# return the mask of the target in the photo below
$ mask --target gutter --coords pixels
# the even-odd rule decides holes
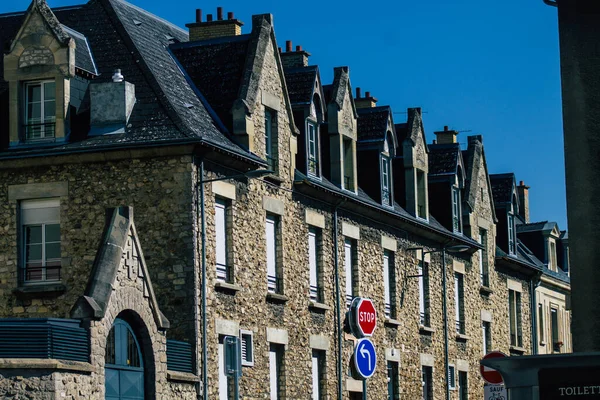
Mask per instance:
[[[198,311],[199,309],[198,304],[199,298],[198,294],[199,290],[198,275],[199,277],[198,265],[199,265],[197,244],[198,242],[198,221],[200,217],[199,206],[200,208],[199,193],[200,185],[202,185],[201,178],[198,169],[196,173],[195,192],[194,194],[196,211],[196,227],[193,234],[194,242],[195,243],[193,255],[194,259],[194,332],[195,336],[194,340],[195,348],[194,355],[195,375],[200,376],[201,374],[198,349],[199,331],[198,321],[199,321]],[[200,380],[197,380],[195,384],[196,390],[196,395],[197,399],[201,399],[201,385]],[[197,157],[194,153],[193,160],[193,165],[196,166],[198,165]]]
[[[536,296],[536,289],[540,284],[540,280],[542,273],[540,272],[530,279],[530,293],[531,330],[532,350],[532,354],[534,355],[538,354],[537,325],[537,316],[536,307],[537,303]]]

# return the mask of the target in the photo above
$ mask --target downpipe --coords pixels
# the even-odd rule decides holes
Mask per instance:
[[[338,399],[343,399],[343,362],[342,358],[343,354],[343,349],[342,345],[343,341],[341,315],[340,292],[339,263],[338,244],[338,210],[340,206],[344,204],[346,200],[343,200],[334,207],[333,216],[333,231],[334,253],[334,270],[336,294],[335,299],[336,317],[338,346],[337,350],[338,354],[337,361],[338,389]]]

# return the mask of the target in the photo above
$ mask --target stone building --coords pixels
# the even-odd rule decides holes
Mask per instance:
[[[271,14],[253,15],[249,32],[242,33],[243,22],[219,8],[215,19],[198,10],[187,31],[121,0],[91,0],[84,5],[50,9],[44,0],[34,0],[26,12],[0,15],[0,42],[6,47],[0,70],[0,327],[0,397],[120,399],[125,398],[227,399],[233,395],[233,380],[225,375],[227,337],[239,337],[242,350],[241,399],[359,399],[364,387],[350,366],[356,340],[344,325],[351,299],[366,296],[374,301],[380,321],[372,339],[377,350],[378,368],[366,385],[369,399],[480,397],[484,387],[478,373],[479,358],[492,348],[516,355],[532,352],[532,291],[559,288],[567,305],[566,281],[542,270],[516,235],[525,235],[528,220],[515,227],[520,197],[513,176],[489,176],[481,136],[470,137],[467,150],[460,149],[454,131],[438,131],[436,144],[427,144],[421,109],[408,109],[406,122],[394,121],[392,109],[352,88],[349,67],[335,67],[333,83],[323,84],[318,67],[309,65],[310,53],[288,42],[284,52],[278,48]],[[568,328],[566,313],[562,317],[565,339]]]

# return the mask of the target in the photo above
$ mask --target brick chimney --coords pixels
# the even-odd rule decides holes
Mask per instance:
[[[458,132],[454,130],[449,130],[448,126],[444,126],[444,130],[440,131],[434,132],[436,136],[437,140],[437,144],[442,144],[457,143],[457,138]]]
[[[189,29],[189,41],[198,41],[221,37],[236,36],[241,35],[241,28],[244,24],[239,20],[234,18],[233,12],[228,12],[227,19],[223,19],[223,11],[222,7],[217,7],[217,19],[213,20],[213,14],[207,14],[205,23],[202,20],[202,9],[196,9],[196,22],[187,24],[186,25]]]
[[[529,203],[528,192],[530,187],[525,185],[523,180],[519,182],[521,183],[517,186],[517,190],[519,195],[519,215],[524,219],[526,223],[530,223],[529,210]]]
[[[308,66],[308,58],[310,57],[310,53],[307,52],[302,49],[302,46],[297,46],[294,52],[292,46],[292,41],[288,40],[286,43],[286,52],[280,52],[280,55],[282,62],[284,68],[293,68],[304,67]]]
[[[376,98],[372,97],[370,92],[365,92],[365,96],[361,98],[361,91],[360,87],[357,87],[356,90],[355,105],[357,109],[362,108],[371,108],[376,107],[377,101],[378,101]]]

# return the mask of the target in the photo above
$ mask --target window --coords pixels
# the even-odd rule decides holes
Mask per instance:
[[[387,364],[387,371],[388,393],[388,400],[400,400],[399,379],[399,373],[398,362],[388,361]]]
[[[422,366],[422,378],[423,396],[423,400],[433,400],[433,390],[432,371],[432,367],[426,366]]]
[[[55,137],[56,105],[55,106],[56,86],[54,81],[45,81],[41,82],[33,82],[25,84],[25,108],[24,112],[25,124],[25,140],[28,141],[51,139]]]
[[[385,314],[387,318],[396,319],[396,310],[395,287],[395,271],[394,252],[385,249],[383,260],[383,272],[385,296]]]
[[[344,260],[345,270],[346,292],[346,303],[348,307],[355,295],[356,287],[357,264],[356,245],[356,241],[351,239],[345,239],[345,246]]]
[[[218,365],[219,371],[219,400],[229,400],[229,386],[228,377],[226,374],[225,348],[224,341],[225,335],[219,335],[218,355],[219,361]]]
[[[556,308],[551,308],[551,324],[552,340],[553,352],[560,353],[562,342],[560,342],[559,335],[558,311]]]
[[[486,321],[482,321],[482,328],[483,350],[483,355],[487,355],[486,354],[491,351],[491,326],[490,322]]]
[[[279,400],[284,398],[284,388],[283,365],[284,349],[283,345],[270,343],[269,360],[270,382],[270,400]]]
[[[248,330],[240,330],[241,355],[242,361],[242,366],[254,366],[254,361],[253,338],[253,332]]]
[[[279,217],[271,214],[267,214],[266,221],[267,253],[267,276],[268,292],[282,294],[282,273],[278,255],[278,250],[279,242],[278,244]]]
[[[521,293],[513,290],[509,290],[509,314],[510,322],[509,320],[510,332],[510,342],[511,346],[521,347],[523,346],[522,337],[521,314]]]
[[[482,286],[489,287],[489,278],[488,257],[487,246],[488,244],[487,231],[484,229],[479,228],[479,241],[483,248],[483,249],[478,251],[479,256],[480,274],[481,279],[480,281]]]
[[[268,165],[270,170],[277,171],[278,163],[278,149],[277,126],[277,113],[274,111],[269,109],[265,109],[265,153]]]
[[[318,131],[317,124],[311,121],[307,121],[307,152],[308,172],[310,175],[319,176],[319,166]]]
[[[554,240],[550,239],[549,242],[549,263],[548,268],[553,271],[558,271],[557,265],[556,250],[556,245]]]
[[[515,234],[514,217],[512,214],[508,214],[508,224],[509,246],[509,254],[515,255],[516,253],[516,239]]]
[[[452,204],[453,226],[453,231],[458,233],[462,232],[461,220],[460,201],[460,188],[453,186],[452,189]]]
[[[354,184],[354,153],[352,139],[343,136],[343,188],[350,191],[355,191]]]
[[[312,350],[312,400],[320,400],[325,398],[324,388],[325,386],[325,352],[320,350]]]
[[[22,264],[20,282],[27,283],[60,280],[61,256],[60,215],[60,199],[42,199],[40,200],[29,200],[21,202],[20,213],[22,244]]]
[[[544,315],[543,305],[544,304],[540,303],[538,305],[538,315],[539,335],[539,339],[540,343],[544,343],[545,339]]]
[[[392,206],[391,176],[390,160],[388,156],[382,155],[381,158],[381,191],[382,203],[383,205]]]
[[[450,364],[449,366],[448,364],[448,372],[447,370],[448,376],[448,386],[450,390],[455,390],[456,388],[456,379],[455,366]]]
[[[418,267],[419,300],[420,318],[420,325],[425,326],[430,326],[429,309],[428,299],[429,295],[429,280],[428,276],[429,264],[430,263],[421,261]]]
[[[454,286],[455,300],[456,331],[459,334],[464,334],[465,332],[464,302],[464,278],[463,274],[455,273],[455,288]]]
[[[215,231],[216,241],[215,245],[217,280],[233,283],[233,278],[232,269],[229,260],[230,259],[229,252],[230,233],[231,225],[229,222],[230,204],[225,200],[220,198],[216,198],[215,203]]]
[[[424,172],[418,169],[416,173],[417,175],[417,217],[421,218],[426,219],[428,218],[427,214],[426,197],[426,177]]]
[[[468,400],[468,387],[467,372],[465,371],[460,371],[458,372],[459,382],[459,400]]]
[[[310,300],[316,302],[323,302],[322,277],[321,249],[322,241],[322,233],[321,229],[311,227],[309,230],[309,252],[310,296]]]

